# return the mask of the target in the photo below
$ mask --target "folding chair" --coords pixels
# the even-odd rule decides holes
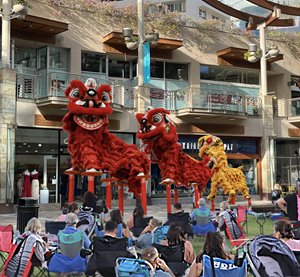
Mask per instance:
[[[0,226],[0,259],[2,262],[2,264],[0,268],[0,272],[3,267],[5,263],[7,256],[11,249],[13,241],[13,225],[9,224],[11,225]]]
[[[152,266],[149,262],[144,260],[121,257],[116,260],[116,269],[115,267],[116,273],[116,277],[150,277],[154,275],[154,270]]]
[[[79,231],[74,233],[68,234],[63,233],[63,231],[59,231],[58,236],[59,245],[60,253],[55,253],[52,257],[49,264],[48,268],[49,272],[64,273],[81,272],[85,272],[87,264],[87,257],[81,257],[80,254],[81,249],[83,248],[84,240],[83,232]]]
[[[244,243],[246,239],[246,237],[243,231],[243,229],[239,222],[237,221],[234,223],[232,223],[237,225],[235,227],[233,224],[233,230],[237,228],[241,231],[241,235],[237,238],[234,238],[232,233],[228,226],[225,219],[226,229],[226,233],[229,239],[232,246],[237,247]]]
[[[247,276],[247,260],[244,258],[241,268],[234,265],[234,261],[232,260],[226,260],[214,257],[213,258],[207,255],[203,255],[203,276],[208,277],[214,277],[214,276],[218,277],[222,276],[223,277],[243,277]]]
[[[242,227],[244,232],[248,233],[247,215],[247,206],[238,205],[237,214],[237,220],[241,225]],[[244,226],[246,226],[246,230],[245,232]]]
[[[95,273],[98,272],[104,277],[112,277],[116,276],[115,268],[116,264],[116,259],[120,257],[135,258],[127,249],[128,245],[128,238],[98,237],[94,237],[92,244],[92,256],[90,257],[86,271],[86,275],[90,276],[90,275],[94,276]]]
[[[188,264],[184,261],[184,244],[182,244],[174,246],[169,246],[158,244],[152,244],[157,250],[160,253],[161,257],[166,263],[172,271],[175,276],[179,277],[184,275],[187,268],[188,268]]]
[[[169,229],[170,226],[169,225],[165,225],[163,226],[159,226],[155,228],[152,232],[152,243],[160,244],[161,241],[165,239],[166,239],[167,235],[167,233]]]
[[[188,237],[193,237],[194,233],[193,232],[192,227],[190,223],[191,220],[190,215],[188,212],[182,212],[178,213],[169,213],[168,216],[168,225],[175,223],[179,224],[184,232]]]
[[[63,221],[45,221],[45,232],[48,233],[55,235],[57,235],[59,231],[64,229],[66,225],[67,224]]]
[[[196,213],[196,222],[197,224],[192,226],[194,234],[197,235],[205,235],[209,232],[215,232],[216,230],[216,228],[210,219],[210,215],[201,214],[197,215]]]
[[[153,217],[152,216],[150,217],[138,218],[134,220],[134,225],[130,230],[135,237],[139,237],[142,232],[146,226],[147,226],[149,222]]]

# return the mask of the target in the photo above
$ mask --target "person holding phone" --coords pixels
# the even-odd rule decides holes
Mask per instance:
[[[155,272],[153,276],[154,277],[175,277],[175,276],[171,270],[162,259],[159,258],[159,254],[156,248],[151,246],[147,248],[145,248],[142,252],[141,257],[142,259],[147,261],[152,265]]]

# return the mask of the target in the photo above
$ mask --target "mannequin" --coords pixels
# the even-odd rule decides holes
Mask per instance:
[[[32,197],[38,199],[39,201],[39,183],[38,176],[39,176],[38,172],[34,169],[31,173],[32,181],[31,185],[31,189]]]
[[[30,172],[27,170],[25,170],[24,175],[24,179],[23,188],[22,197],[31,197],[31,191],[30,176]]]

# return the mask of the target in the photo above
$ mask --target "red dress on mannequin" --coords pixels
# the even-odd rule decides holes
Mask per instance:
[[[30,177],[30,173],[27,169],[24,173],[24,177],[23,190],[22,197],[30,197],[32,196],[31,187]]]

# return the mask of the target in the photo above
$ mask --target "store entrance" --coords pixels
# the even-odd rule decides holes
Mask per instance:
[[[53,155],[48,155],[44,156],[44,164],[43,179],[43,183],[46,184],[49,191],[49,203],[57,203],[58,201],[58,183],[57,179],[58,175],[58,160],[57,156]]]

